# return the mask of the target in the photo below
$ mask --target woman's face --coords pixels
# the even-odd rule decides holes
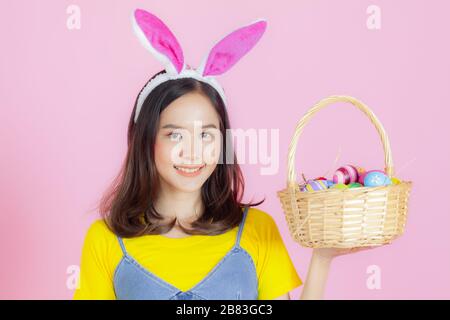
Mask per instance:
[[[164,109],[160,116],[159,126],[155,144],[155,161],[157,170],[163,183],[176,190],[187,192],[198,191],[214,170],[217,165],[220,156],[221,140],[219,117],[209,99],[200,93],[195,92],[181,96]]]

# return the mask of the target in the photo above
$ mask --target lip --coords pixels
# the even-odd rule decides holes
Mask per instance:
[[[200,175],[203,169],[206,165],[204,164],[200,166],[196,165],[197,166],[188,166],[184,165],[176,166],[175,165],[173,166],[177,173],[183,176],[188,177],[192,177]],[[185,172],[181,170],[180,170],[176,168],[189,169],[195,169],[199,168],[199,170],[192,172]]]

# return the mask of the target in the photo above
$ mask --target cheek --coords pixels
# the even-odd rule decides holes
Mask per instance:
[[[158,142],[156,142],[155,145],[154,149],[155,157],[155,162],[158,168],[159,167],[166,166],[172,164],[171,157],[172,150],[172,146],[169,144]]]

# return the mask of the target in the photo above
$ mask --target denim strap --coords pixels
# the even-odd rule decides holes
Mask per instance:
[[[241,238],[244,225],[247,215],[249,207],[247,206],[246,205],[244,212],[242,220],[239,226],[239,228],[235,245],[235,247],[239,247],[240,245],[240,240]]]
[[[117,236],[117,238],[119,242],[121,249],[124,255],[127,255],[127,250],[126,252],[125,246],[123,242],[123,239],[121,237]]]

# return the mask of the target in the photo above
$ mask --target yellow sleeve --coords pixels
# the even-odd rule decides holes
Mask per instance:
[[[111,253],[112,240],[114,240],[114,235],[109,230],[103,220],[96,220],[89,228],[85,237],[81,255],[80,270],[79,287],[75,290],[73,300],[91,300],[98,299],[105,300],[116,299],[113,284],[113,278],[114,262]]]
[[[261,242],[260,245],[259,261],[258,263],[260,271],[259,270],[258,300],[271,300],[277,298],[302,285],[302,281],[297,272],[282,239],[276,223],[270,215],[266,213],[259,229]]]

